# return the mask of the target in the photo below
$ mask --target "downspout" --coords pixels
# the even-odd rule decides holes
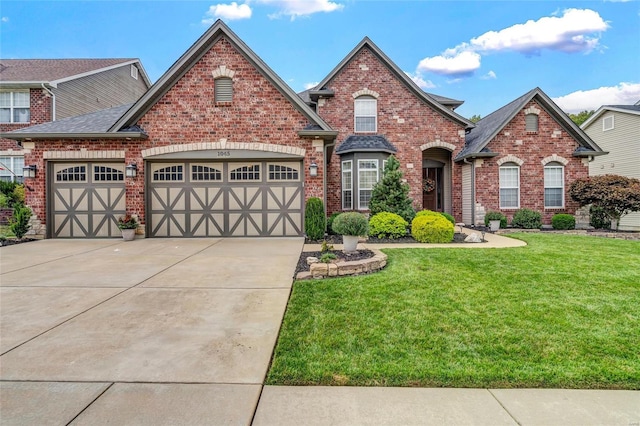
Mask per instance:
[[[471,164],[471,216],[472,222],[471,227],[475,227],[476,222],[475,213],[475,159],[471,162],[466,158],[462,161],[466,164]]]
[[[328,165],[327,158],[327,148],[332,147],[336,145],[336,139],[334,138],[332,142],[329,144],[324,145],[323,150],[323,197],[324,207],[325,219],[327,216],[327,163]]]
[[[45,86],[45,83],[42,83],[41,85],[43,89],[44,90],[51,96],[52,100],[52,120],[50,121],[55,121],[56,119],[56,100],[55,93],[53,93],[50,89]]]

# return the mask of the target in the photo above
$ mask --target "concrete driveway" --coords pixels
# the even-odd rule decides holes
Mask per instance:
[[[129,243],[118,240],[45,240],[0,249],[0,413],[2,424],[154,424],[212,424],[247,424],[252,420],[291,288],[294,269],[303,245],[303,238],[275,239],[140,239]]]

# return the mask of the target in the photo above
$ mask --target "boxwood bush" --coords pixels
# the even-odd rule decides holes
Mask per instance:
[[[336,233],[333,229],[333,222],[336,217],[341,213],[339,212],[334,212],[334,213],[330,215],[327,219],[327,233],[330,235],[336,235]]]
[[[332,226],[336,234],[351,236],[365,236],[368,234],[369,226],[367,218],[363,214],[355,212],[346,212],[338,215],[334,220]]]
[[[558,213],[553,216],[551,221],[553,229],[560,230],[564,230],[575,229],[575,223],[576,223],[574,215]]]
[[[399,215],[394,213],[386,212],[381,212],[371,217],[369,221],[369,235],[379,238],[388,238],[393,239],[400,238],[406,235],[406,227],[408,226],[408,222]]]
[[[433,214],[420,214],[415,217],[412,222],[411,231],[412,235],[416,241],[424,243],[447,243],[452,241],[454,236],[454,225],[442,215],[432,211]]]
[[[590,225],[597,229],[610,229],[611,225],[611,220],[603,208],[596,206],[592,205],[589,210],[590,216]]]
[[[306,201],[305,216],[305,235],[311,240],[319,240],[323,238],[325,233],[326,219],[322,200],[316,197],[311,197]]]
[[[447,213],[443,212],[441,214],[455,226],[455,218],[451,215]]]
[[[523,208],[516,211],[513,218],[512,222],[512,226],[519,228],[528,229],[538,229],[542,226],[541,215],[539,212],[531,210],[532,209]]]

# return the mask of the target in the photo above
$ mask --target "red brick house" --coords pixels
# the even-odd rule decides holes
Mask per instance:
[[[0,59],[0,132],[8,132],[31,126],[104,109],[110,107],[134,102],[150,88],[151,84],[139,59]],[[13,140],[0,138],[0,180],[22,180],[24,150]]]
[[[386,158],[393,153],[400,160],[416,209],[428,208],[452,213],[459,220],[479,222],[482,209],[499,208],[500,165],[522,162],[520,206],[540,209],[538,189],[531,189],[532,198],[523,194],[541,182],[545,171],[541,160],[551,158],[547,163],[563,163],[567,181],[588,172],[580,157],[601,154],[601,150],[563,115],[538,88],[483,120],[477,127],[453,111],[462,102],[425,93],[366,37],[315,89],[297,95],[221,21],[217,22],[132,106],[122,106],[2,134],[22,142],[28,164],[36,165],[36,177],[27,180],[27,203],[46,226],[47,237],[110,237],[119,235],[116,219],[126,212],[137,215],[143,225],[140,231],[151,237],[254,236],[296,236],[304,234],[304,202],[311,197],[324,198],[328,213],[346,210],[367,211],[371,188],[378,180]],[[525,114],[538,116],[539,131],[511,140],[525,130]],[[491,120],[491,116],[507,108],[508,112],[497,114],[507,120]],[[524,168],[538,161],[538,170]],[[569,212],[573,207],[568,204],[561,207]]]

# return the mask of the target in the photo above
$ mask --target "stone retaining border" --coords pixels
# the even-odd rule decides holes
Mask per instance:
[[[366,259],[354,261],[338,261],[334,263],[314,263],[310,265],[310,271],[304,271],[297,274],[296,279],[300,280],[313,278],[316,279],[322,279],[328,277],[333,277],[365,274],[379,271],[387,265],[387,255],[376,249],[369,249],[374,253],[373,257]]]
[[[582,235],[598,237],[619,239],[628,240],[640,240],[640,232],[605,232],[581,230],[550,230],[528,229],[501,229],[495,233],[498,234],[507,234],[521,232],[564,234],[571,235]]]

